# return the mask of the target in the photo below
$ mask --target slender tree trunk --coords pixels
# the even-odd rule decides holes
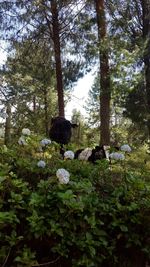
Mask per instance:
[[[107,35],[106,28],[105,8],[104,4],[104,0],[96,0],[96,9],[97,17],[98,33],[99,47],[100,67],[100,119],[101,123],[100,130],[100,143],[103,145],[109,145],[110,143],[110,101],[111,97],[110,92],[110,78],[109,67],[108,54],[108,50],[106,40]]]
[[[48,124],[49,126],[48,117],[48,105],[47,94],[47,90],[45,87],[44,92],[44,104],[45,118],[45,128],[46,136],[49,136],[49,129]]]
[[[56,65],[56,82],[58,98],[58,102],[59,116],[65,117],[64,116],[64,102],[63,85],[62,71],[61,58],[60,40],[59,31],[59,27],[58,12],[56,0],[51,0],[51,4],[52,20],[53,39],[54,45],[55,63]]]
[[[35,115],[36,112],[36,96],[34,94],[33,99],[33,111]]]
[[[148,0],[142,0],[141,2],[142,6],[143,16],[143,37],[145,45],[144,57],[145,71],[145,81],[146,87],[147,111],[147,124],[149,135],[150,138],[150,1]]]
[[[11,107],[9,102],[7,102],[7,105],[6,110],[7,116],[5,126],[5,136],[4,141],[5,145],[9,145],[10,143],[11,136],[10,132],[11,128]]]

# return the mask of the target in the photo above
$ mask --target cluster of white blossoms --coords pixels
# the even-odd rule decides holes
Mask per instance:
[[[25,138],[22,136],[21,136],[18,141],[19,146],[20,145],[24,145],[22,146],[27,145]]]
[[[32,133],[31,132],[28,128],[23,128],[22,130],[22,134],[26,136],[28,136]]]
[[[83,160],[87,161],[91,155],[92,153],[92,148],[87,148],[85,149],[80,153],[78,158],[79,160]]]
[[[37,166],[41,168],[45,168],[46,164],[45,161],[41,160],[39,162],[38,160]]]
[[[46,139],[46,138],[42,140],[41,140],[40,144],[43,148],[44,147],[48,145],[51,144],[51,140],[50,139]]]
[[[22,131],[22,136],[19,138],[18,143],[20,145],[24,145],[22,146],[27,145],[27,143],[25,139],[25,137],[30,135],[31,133],[31,131],[27,128],[23,128]]]
[[[117,160],[124,160],[125,158],[124,154],[116,152],[114,152],[109,155],[110,159]]]
[[[121,146],[120,149],[121,151],[128,152],[128,153],[131,152],[132,149],[131,148],[128,144],[125,144]]]
[[[67,184],[69,181],[70,175],[68,171],[62,168],[61,168],[57,170],[56,175],[58,179],[60,184]]]
[[[123,144],[125,145],[120,146],[120,151],[123,153],[115,152],[111,153],[109,156],[110,159],[117,160],[124,160],[125,158],[125,154],[123,152],[127,153],[125,152],[130,153],[132,151],[131,147],[127,144]]]
[[[66,151],[64,154],[64,158],[67,159],[72,159],[70,160],[74,159],[74,152],[70,150]]]

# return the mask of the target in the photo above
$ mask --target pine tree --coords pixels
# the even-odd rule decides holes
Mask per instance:
[[[149,0],[142,0],[141,3],[142,7],[143,23],[143,39],[145,44],[144,55],[145,73],[145,78],[146,96],[146,101],[147,119],[147,124],[149,135],[150,138],[150,4]]]
[[[3,26],[5,38],[12,42],[16,42],[16,40],[21,42],[25,40],[40,41],[46,41],[49,46],[49,50],[53,52],[54,58],[53,63],[55,68],[56,78],[56,86],[58,98],[58,112],[60,116],[64,116],[64,85],[63,71],[65,66],[67,67],[68,61],[70,68],[75,67],[77,62],[78,67],[72,70],[72,72],[76,72],[76,78],[74,74],[74,80],[77,80],[78,74],[81,75],[83,65],[85,65],[84,61],[81,62],[80,58],[74,57],[70,60],[72,53],[71,51],[76,49],[77,38],[73,38],[76,36],[76,30],[74,33],[78,19],[78,14],[85,4],[83,0],[82,2],[78,1],[74,2],[75,1],[37,0],[33,1],[25,0],[15,1],[9,3],[5,2],[1,5],[1,10]],[[69,50],[67,45],[69,44]]]
[[[103,145],[109,145],[110,143],[110,130],[109,125],[110,127],[110,101],[111,97],[110,90],[110,77],[109,62],[108,47],[107,40],[107,36],[105,8],[105,4],[103,0],[96,0],[96,7],[97,19],[98,31],[99,49],[100,69],[100,119],[101,123],[100,130],[100,143]]]

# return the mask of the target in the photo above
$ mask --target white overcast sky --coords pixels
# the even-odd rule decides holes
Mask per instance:
[[[74,89],[71,96],[71,101],[69,101],[65,108],[65,117],[68,119],[70,119],[72,114],[72,110],[75,109],[76,109],[81,112],[82,116],[86,116],[86,112],[84,108],[85,102],[86,101],[88,97],[88,93],[92,85],[94,80],[94,75],[93,73],[89,73],[84,76],[83,78],[79,79],[79,80],[73,89]],[[1,41],[0,44],[0,65],[4,64],[5,61],[7,57],[7,54],[5,50],[4,44]]]
[[[7,54],[5,49],[5,45],[3,41],[0,41],[0,65],[2,65],[5,61],[7,57]]]
[[[82,78],[78,80],[77,85],[75,86],[71,96],[71,100],[66,106],[65,110],[66,118],[69,119],[71,118],[73,108],[74,109],[78,109],[76,110],[80,111],[83,116],[86,116],[86,112],[84,108],[85,102],[86,101],[88,97],[88,93],[93,83],[95,75],[92,73],[93,72],[89,73]]]

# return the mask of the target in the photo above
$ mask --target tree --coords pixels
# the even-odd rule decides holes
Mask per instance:
[[[74,78],[73,80],[76,81],[81,74],[83,65],[85,65],[84,61],[81,62],[80,58],[72,56],[72,54],[75,54],[76,46],[76,42],[77,38],[75,38],[77,30],[75,30],[78,18],[78,15],[85,5],[85,1],[71,1],[63,0],[65,1],[47,0],[36,0],[34,1],[24,0],[16,1],[7,3],[6,2],[1,5],[1,11],[5,37],[14,42],[17,40],[21,41],[26,39],[35,41],[40,40],[44,41],[47,40],[47,44],[49,45],[49,49],[53,52],[54,56],[53,58],[55,59],[53,63],[55,68],[56,76],[56,86],[58,98],[58,112],[60,116],[64,116],[64,87],[65,87],[63,75],[64,67],[68,67],[68,61],[70,68],[74,67],[76,62],[79,68],[73,68],[72,71]],[[66,49],[66,45],[68,45],[70,49]]]
[[[71,120],[72,122],[77,124],[79,126],[77,127],[73,130],[72,141],[78,145],[79,146],[84,144],[85,142],[85,125],[84,118],[81,113],[81,112],[76,109],[73,109],[72,114]]]
[[[4,133],[4,144],[6,145],[10,145],[11,139],[11,120],[12,112],[11,107],[12,109],[12,104],[14,101],[14,96],[11,89],[6,82],[5,76],[1,75],[0,82],[0,103],[2,108],[1,111],[4,115],[5,122],[4,125],[5,130]]]
[[[57,4],[56,0],[51,0],[51,4],[52,22],[52,33],[54,46],[54,50],[56,69],[56,76],[57,86],[58,100],[58,104],[59,116],[65,117],[64,116],[64,100],[63,83],[62,70],[61,57],[60,38],[60,32],[59,17]],[[51,23],[47,15],[46,18],[48,25],[49,29],[51,27],[50,24]]]
[[[146,101],[147,119],[147,125],[149,133],[149,138],[150,136],[150,5],[149,0],[142,0],[141,3],[142,7],[143,23],[143,38],[145,45],[144,55],[145,73],[145,81],[146,93],[146,97],[147,101]]]
[[[109,127],[110,119],[110,101],[111,97],[110,90],[110,81],[109,60],[108,52],[107,35],[106,23],[105,10],[105,5],[103,0],[96,0],[96,9],[97,17],[98,33],[99,49],[100,69],[100,119],[101,123],[100,128],[100,143],[103,145],[109,145],[110,143],[110,131]]]
[[[15,50],[15,55],[8,58],[3,74],[7,82],[12,89],[12,93],[15,98],[14,102],[15,108],[12,115],[12,121],[13,127],[19,130],[23,127],[28,127],[35,131],[36,133],[45,134],[48,136],[50,119],[49,114],[52,116],[56,115],[56,95],[54,91],[54,72],[51,65],[51,53],[48,48],[46,43],[39,43],[26,41],[20,44],[16,43]]]
[[[11,105],[9,101],[6,103],[6,113],[7,115],[5,125],[5,131],[4,144],[8,146],[10,144],[11,140]]]
[[[90,90],[89,89],[88,98],[85,107],[86,110],[88,114],[88,122],[89,126],[96,127],[100,128],[100,122],[99,118],[100,110],[100,88],[99,74],[95,79],[93,84]]]
[[[122,103],[126,109],[125,115],[128,115],[137,125],[142,125],[142,129],[144,129],[150,136],[150,120],[149,122],[150,114],[150,88],[150,68],[149,66],[150,56],[150,8],[149,1],[145,0],[128,1],[116,0],[111,1],[106,1],[110,17],[110,31],[111,37],[116,38],[116,40],[120,39],[126,46],[126,50],[134,55],[136,50],[138,50],[138,55],[134,64],[134,72],[129,66],[128,79],[130,81],[129,88],[124,95],[124,103]],[[134,116],[133,111],[137,110],[137,102],[138,104],[138,108],[137,117]],[[135,73],[137,74],[137,78],[135,83]],[[132,100],[132,106],[131,103],[131,98]],[[141,77],[139,80],[139,76]]]

